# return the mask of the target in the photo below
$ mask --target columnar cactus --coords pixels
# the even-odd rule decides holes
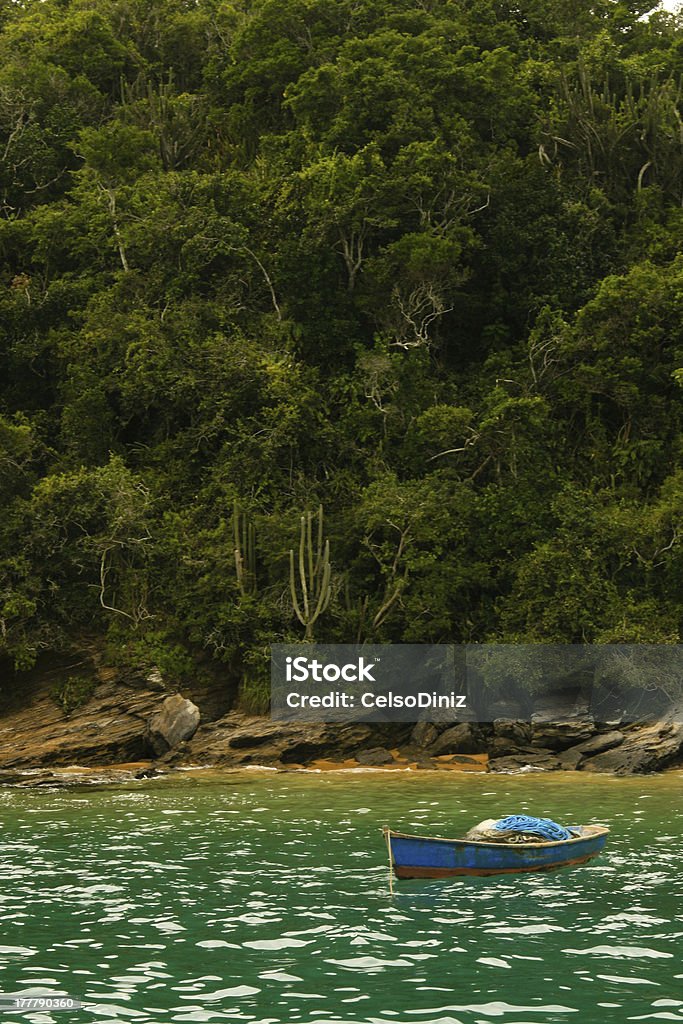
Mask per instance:
[[[290,587],[293,606],[296,616],[304,627],[306,640],[311,640],[313,636],[313,626],[329,604],[331,571],[329,555],[329,540],[323,541],[323,509],[321,505],[316,516],[317,520],[316,541],[313,537],[313,513],[308,512],[301,516],[298,561],[292,548],[290,552]],[[298,588],[302,592],[299,599]]]
[[[255,528],[248,520],[246,514],[240,512],[238,504],[235,500],[233,515],[234,549],[234,556],[237,581],[240,592],[243,597],[256,592],[255,553]]]

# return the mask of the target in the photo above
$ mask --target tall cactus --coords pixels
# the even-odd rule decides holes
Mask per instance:
[[[235,500],[233,512],[234,556],[237,581],[240,592],[243,597],[256,592],[255,553],[255,528],[249,521],[245,513],[240,512],[238,502]]]
[[[304,627],[306,640],[311,640],[313,636],[313,626],[329,604],[331,571],[329,555],[329,540],[323,541],[323,508],[321,504],[316,516],[317,522],[316,539],[314,544],[313,531],[313,513],[308,512],[301,516],[298,562],[295,558],[295,551],[290,549],[290,589],[295,614]],[[301,600],[299,600],[297,584],[301,591]]]

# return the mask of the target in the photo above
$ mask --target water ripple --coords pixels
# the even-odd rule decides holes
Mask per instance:
[[[158,780],[148,788],[1,792],[3,886],[0,957],[4,992],[67,993],[84,1000],[78,1024],[243,1021],[247,1024],[478,1024],[499,1018],[507,1024],[557,1024],[581,1013],[586,1021],[675,1020],[683,1023],[678,951],[683,929],[683,882],[677,870],[683,827],[679,777],[580,780],[582,787],[564,777],[464,777],[352,775],[250,773]],[[579,803],[614,828],[603,858],[584,868],[548,876],[400,883],[390,901],[380,826],[386,822],[423,834],[455,834],[474,821],[516,809],[573,822]],[[63,1014],[7,1012],[5,1017],[37,1024],[71,1024]]]

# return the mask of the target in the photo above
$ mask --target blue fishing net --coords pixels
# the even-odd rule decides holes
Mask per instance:
[[[499,831],[523,832],[532,835],[536,835],[548,841],[557,841],[569,839],[573,836],[570,830],[549,819],[523,815],[510,815],[496,822],[493,828]]]

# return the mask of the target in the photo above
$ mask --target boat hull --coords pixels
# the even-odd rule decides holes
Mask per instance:
[[[463,876],[485,876],[553,871],[586,863],[598,855],[604,846],[609,830],[602,826],[582,826],[577,838],[556,842],[501,844],[412,836],[394,832],[389,829],[385,831],[394,872],[397,878],[443,878]]]

